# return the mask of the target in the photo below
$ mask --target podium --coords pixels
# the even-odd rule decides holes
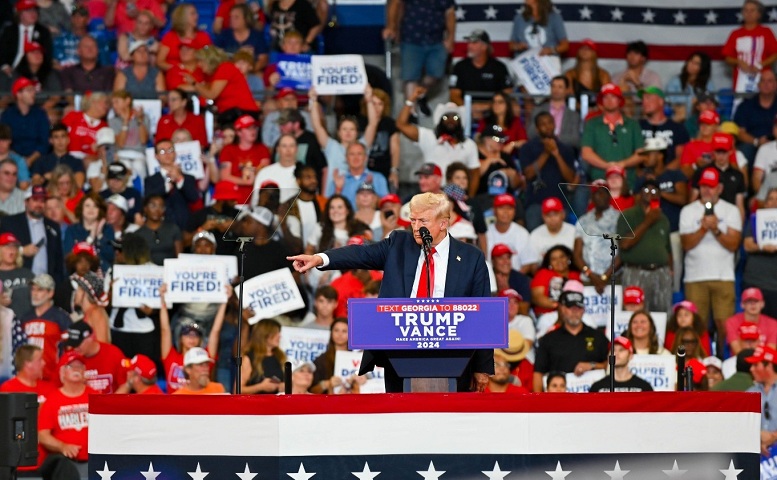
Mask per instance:
[[[466,297],[462,298],[386,298],[352,299],[348,300],[349,348],[353,350],[364,349],[366,354],[385,356],[393,369],[402,380],[404,392],[457,392],[457,379],[461,377],[477,349],[507,348],[509,343],[508,328],[508,301],[506,297]]]

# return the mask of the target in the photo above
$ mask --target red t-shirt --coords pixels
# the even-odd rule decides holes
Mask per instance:
[[[258,172],[265,166],[269,165],[270,161],[270,153],[266,146],[260,143],[256,143],[248,150],[243,150],[237,145],[233,144],[224,146],[219,159],[220,164],[223,168],[224,164],[229,163],[231,167],[230,172],[233,176],[240,177],[244,179],[251,180],[252,185],[239,185],[237,191],[240,199],[248,198],[252,191],[253,187],[253,180]]]
[[[179,87],[181,85],[186,83],[187,74],[192,76],[196,82],[205,82],[206,76],[200,67],[196,67],[194,71],[190,71],[186,69],[180,64],[174,64],[165,74],[165,81],[167,90],[172,90]]]
[[[83,158],[84,155],[89,156],[96,156],[95,146],[97,131],[101,128],[108,126],[103,120],[87,119],[86,115],[82,112],[72,111],[65,116],[62,121],[68,128],[70,139],[69,153],[74,154],[79,158]]]
[[[531,393],[526,388],[509,383],[507,385],[507,390],[504,392],[498,392],[501,393],[516,394]],[[487,385],[484,391],[486,393],[493,393]]]
[[[774,34],[770,28],[762,25],[758,25],[753,30],[748,30],[744,27],[740,27],[732,32],[726,42],[722,50],[724,57],[732,57],[742,60],[750,65],[761,65],[763,60],[777,53],[777,41]],[[736,86],[738,75],[738,68],[733,68],[733,85]]]
[[[713,151],[711,143],[696,139],[694,139],[687,143],[684,147],[680,162],[681,165],[695,165],[698,158],[707,152],[710,156],[711,161],[712,159]],[[709,165],[712,166],[712,160]]]
[[[129,17],[127,13],[127,1],[119,1],[116,7],[115,18],[115,23],[114,27],[117,34],[128,33],[133,31],[135,24],[135,19]],[[158,19],[164,21],[166,18],[158,0],[135,0],[135,3],[137,11],[148,10]]]
[[[338,304],[333,314],[336,317],[347,317],[347,300],[350,298],[364,298],[364,286],[351,272],[347,272],[331,282],[331,286],[337,290],[338,294]],[[382,273],[378,271],[370,271],[371,278],[374,280],[382,280]]]
[[[229,62],[225,62],[218,66],[212,76],[211,81],[226,80],[227,84],[220,94],[215,100],[215,104],[219,113],[235,108],[238,108],[245,111],[258,111],[258,108],[252,95],[245,76],[241,73],[235,65]]]
[[[33,310],[21,318],[21,324],[28,344],[37,346],[42,349],[42,357],[45,363],[43,371],[43,380],[58,382],[57,362],[59,357],[58,346],[72,321],[65,311],[57,307],[52,307],[38,317]]]
[[[176,32],[171,30],[164,35],[161,40],[161,44],[166,46],[170,49],[166,59],[167,64],[175,65],[180,62],[180,55],[179,51],[181,43],[181,38]],[[193,49],[198,50],[213,43],[208,33],[201,31],[197,31],[191,43]]]
[[[184,372],[184,366],[183,355],[178,351],[172,348],[171,348],[167,356],[163,360],[163,364],[166,372],[167,390],[171,395],[175,391],[181,388],[186,384],[186,380]]]
[[[622,197],[624,196],[616,198],[612,197],[610,202],[613,207],[620,210],[622,212],[634,206],[635,204],[635,197],[631,196]]]
[[[543,268],[537,271],[530,284],[530,288],[542,287],[544,294],[556,302],[561,294],[564,278],[553,270]],[[553,311],[553,309],[543,308],[538,306],[534,306],[534,311],[537,316]],[[569,271],[567,279],[580,280],[580,274],[576,271]]]
[[[138,392],[138,394],[142,394],[146,395],[151,394],[164,394],[164,393],[160,388],[158,385],[154,384],[155,385],[152,385],[144,391],[142,392]]]
[[[200,142],[203,149],[207,146],[207,135],[204,118],[188,111],[182,124],[176,123],[172,114],[163,115],[158,122],[155,138],[156,143],[163,139],[171,139],[174,131],[182,128],[187,130],[191,135],[193,140]]]
[[[38,402],[40,406],[45,403],[47,399],[57,388],[54,384],[40,379],[35,386],[31,387],[21,382],[17,377],[13,377],[0,385],[0,392],[7,393],[34,393],[38,395]]]
[[[773,345],[777,344],[777,320],[766,315],[760,314],[757,324],[760,335],[759,344],[768,344]],[[739,328],[745,320],[744,313],[740,312],[726,320],[726,341],[729,345],[732,341],[740,339]]]
[[[98,353],[91,357],[85,357],[84,362],[86,369],[85,374],[87,385],[97,393],[104,394],[114,393],[118,387],[126,383],[126,369],[122,367],[122,361],[125,357],[122,351],[117,347],[111,344],[100,342],[100,349]]]
[[[81,395],[74,397],[70,397],[57,390],[50,395],[47,401],[40,409],[38,423],[38,430],[50,430],[52,435],[57,439],[68,444],[82,446],[74,460],[79,461],[88,461],[88,398],[90,394],[97,393],[87,387]],[[42,464],[42,459],[38,459]]]

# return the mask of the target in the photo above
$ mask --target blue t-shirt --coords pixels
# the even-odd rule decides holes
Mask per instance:
[[[29,172],[33,175],[37,174],[43,176],[47,173],[51,172],[57,165],[62,164],[67,165],[74,173],[85,171],[82,160],[78,159],[67,153],[61,157],[58,157],[53,151],[38,158],[32,165]]]
[[[249,34],[248,38],[242,42],[238,42],[235,38],[232,29],[228,28],[223,30],[215,39],[214,44],[229,53],[234,53],[243,47],[248,46],[253,48],[254,57],[263,54],[267,54],[269,51],[267,44],[262,33],[252,29]]]
[[[738,126],[745,129],[751,135],[758,138],[771,135],[775,117],[777,114],[777,100],[772,102],[770,108],[763,108],[760,104],[758,95],[745,100],[738,106],[733,119]]]
[[[680,171],[667,169],[660,175],[656,178],[660,186],[662,192],[673,193],[677,192],[676,185],[688,181],[684,174]],[[662,199],[660,203],[662,212],[667,216],[670,224],[670,231],[675,232],[679,231],[679,225],[680,213],[683,207],[679,205],[674,204]],[[635,185],[635,191],[639,192],[645,180],[645,177],[637,177]]]
[[[555,159],[550,157],[540,171],[538,176],[526,186],[526,205],[539,204],[549,197],[557,197],[561,194],[558,188],[558,184],[565,182]],[[544,145],[540,138],[534,138],[522,146],[519,153],[520,164],[523,171],[529,166],[537,160],[544,150]],[[575,156],[572,148],[556,139],[561,156],[571,169],[575,170]]]
[[[446,26],[446,11],[450,8],[455,8],[455,0],[404,0],[404,12],[402,16],[400,37],[402,42],[418,45],[434,45],[443,42]]]
[[[528,44],[529,48],[542,48],[546,47],[551,48],[556,47],[562,41],[568,39],[562,17],[558,12],[552,11],[548,17],[547,25],[536,24],[532,21],[528,21],[519,13],[514,17],[510,41]]]
[[[660,137],[667,141],[668,147],[665,154],[664,163],[669,165],[676,157],[675,148],[679,145],[684,145],[691,140],[685,126],[667,118],[663,124],[659,125],[650,124],[646,119],[640,119],[640,125],[642,129],[644,139]]]

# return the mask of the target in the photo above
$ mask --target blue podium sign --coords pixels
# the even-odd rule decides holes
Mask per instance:
[[[504,348],[508,347],[508,301],[506,297],[480,298],[465,297],[461,298],[387,298],[348,299],[349,349],[398,350],[430,350]]]

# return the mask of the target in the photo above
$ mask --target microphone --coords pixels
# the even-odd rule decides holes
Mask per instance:
[[[419,229],[419,233],[421,236],[424,249],[426,250],[430,249],[432,244],[433,238],[428,228],[423,226]]]
[[[677,391],[685,391],[685,373],[686,350],[683,344],[678,346],[677,353]]]

